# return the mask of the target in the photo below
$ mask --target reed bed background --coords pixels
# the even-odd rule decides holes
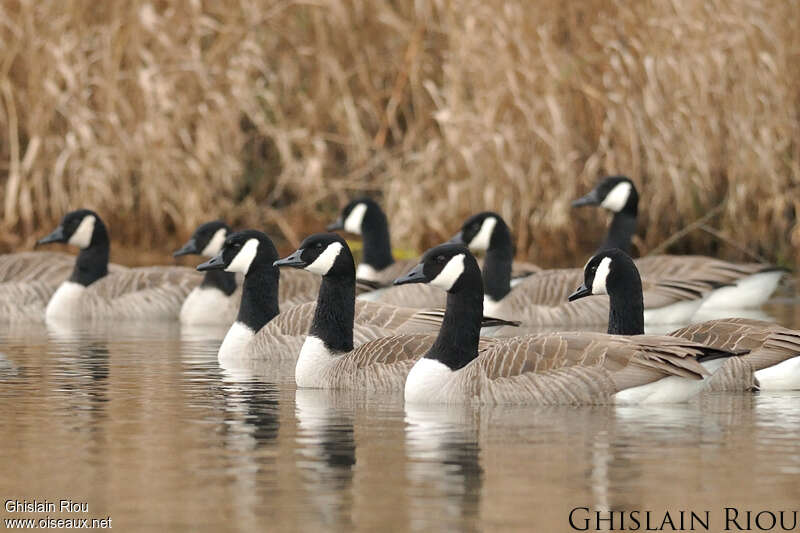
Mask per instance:
[[[451,235],[466,215],[485,208],[499,211],[511,223],[520,254],[546,265],[581,263],[604,231],[606,215],[594,210],[571,211],[568,204],[606,173],[626,173],[639,184],[643,199],[638,251],[645,254],[699,218],[716,236],[699,227],[674,242],[669,250],[744,258],[742,249],[788,265],[798,262],[800,235],[796,222],[800,168],[798,124],[800,109],[800,3],[783,0],[587,0],[583,1],[365,0],[139,2],[128,0],[3,1],[0,5],[0,247],[26,248],[68,209],[86,205],[105,217],[116,240],[140,248],[168,252],[204,220],[223,217],[238,227],[265,228],[286,248],[329,221],[348,198],[361,192],[380,198],[389,213],[395,244],[418,251]]]

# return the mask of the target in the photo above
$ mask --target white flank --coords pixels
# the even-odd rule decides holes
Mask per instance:
[[[723,287],[713,291],[703,304],[701,310],[714,309],[731,309],[757,307],[766,302],[775,290],[784,274],[781,270],[754,274],[746,277],[736,282],[735,286]]]
[[[207,257],[212,257],[218,254],[222,247],[226,238],[227,234],[227,230],[225,228],[221,228],[217,230],[204,249],[201,251],[201,255]]]
[[[234,359],[247,357],[247,349],[249,344],[255,335],[255,331],[241,322],[237,321],[232,324],[225,337],[218,351],[218,359]]]
[[[325,276],[333,265],[343,247],[340,242],[333,242],[327,246],[327,248],[312,263],[305,267],[305,269],[313,273]]]
[[[296,363],[295,374],[295,380],[298,387],[311,388],[323,388],[323,382],[324,376],[328,368],[334,363],[336,358],[325,346],[323,341],[317,337],[308,334],[305,340]]]
[[[361,280],[370,281],[378,281],[378,271],[370,265],[364,263],[360,263],[356,270],[356,278]]]
[[[601,206],[613,212],[618,212],[622,210],[627,202],[631,192],[632,188],[631,184],[628,182],[622,182],[618,184],[609,192],[601,203]]]
[[[606,283],[607,277],[610,271],[611,259],[610,257],[604,257],[601,261],[596,270],[592,286],[592,294],[596,295],[607,294]]]
[[[484,220],[479,231],[468,245],[469,249],[473,251],[484,251],[488,250],[490,243],[492,234],[497,223],[497,219],[494,217],[486,217]]]
[[[367,209],[367,205],[363,203],[355,205],[347,217],[344,222],[344,230],[350,233],[361,235],[362,231],[362,222]]]
[[[246,275],[251,265],[257,254],[259,242],[256,238],[250,238],[243,246],[231,262],[225,269],[225,271],[232,272],[239,272]]]
[[[465,254],[459,254],[452,257],[441,271],[430,283],[432,285],[447,291],[454,285],[464,271],[464,266]]]
[[[58,288],[50,299],[46,308],[45,315],[46,318],[70,318],[76,316],[80,311],[80,302],[86,290],[86,287],[78,283],[70,281],[64,281]]]
[[[449,367],[437,360],[424,357],[414,364],[407,377],[404,392],[405,402],[419,402],[438,403],[463,402],[467,399],[447,398],[445,391],[450,380],[456,374]]]
[[[614,399],[617,404],[626,404],[630,405],[686,402],[701,392],[706,382],[700,379],[696,380],[675,376],[668,376],[657,381],[621,391],[614,395]]]
[[[760,390],[767,391],[792,390],[800,390],[800,357],[794,357],[778,364],[755,372],[755,376],[758,381]]]
[[[230,297],[220,290],[214,287],[195,287],[186,298],[181,308],[180,315],[180,323],[186,325],[211,324],[219,324],[224,323],[230,303]]]
[[[644,310],[644,320],[646,325],[664,324],[675,325],[683,325],[688,323],[700,308],[704,301],[701,297],[697,299],[678,302],[663,307],[647,309]]]
[[[96,217],[92,215],[86,215],[81,221],[78,227],[68,241],[68,243],[82,249],[86,248],[90,245],[95,225]]]

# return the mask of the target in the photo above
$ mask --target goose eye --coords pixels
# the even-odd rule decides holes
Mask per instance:
[[[318,249],[321,249],[323,245],[321,244],[323,243],[319,242],[314,246]]]
[[[436,257],[436,261],[440,263],[446,262],[445,261],[446,259],[444,255],[440,255]]]

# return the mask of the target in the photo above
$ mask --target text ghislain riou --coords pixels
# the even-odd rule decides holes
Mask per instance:
[[[591,510],[587,507],[575,507],[569,513],[569,526],[575,531],[800,531],[800,510],[742,510],[731,507],[725,507],[718,512],[706,511],[657,511],[645,510],[609,511]]]
[[[57,504],[49,500],[21,500],[9,499],[4,502],[5,511],[9,513],[52,513],[56,512],[71,513],[87,513],[89,509],[87,502],[79,502],[67,499],[60,499]]]

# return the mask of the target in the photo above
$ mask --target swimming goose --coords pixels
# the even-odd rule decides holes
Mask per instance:
[[[67,213],[57,228],[50,234],[40,240],[38,244],[58,242],[73,245],[80,249],[69,279],[61,283],[47,304],[45,314],[46,319],[107,318],[162,319],[177,319],[184,299],[191,289],[199,283],[199,276],[190,269],[179,267],[148,267],[122,270],[109,273],[109,256],[110,246],[107,229],[97,213],[84,209]]]
[[[291,309],[279,318],[285,324],[290,324],[295,335],[299,326],[306,325],[304,330],[308,335],[299,354],[295,374],[297,386],[317,388],[357,388],[367,390],[402,390],[405,375],[415,359],[429,347],[433,339],[430,334],[437,331],[443,316],[442,312],[403,308],[355,299],[355,264],[347,243],[337,234],[323,233],[310,236],[302,242],[299,249],[286,258],[275,262],[277,266],[300,268],[323,276],[316,305],[305,304]],[[354,349],[353,323],[382,329],[386,333],[375,340]],[[479,325],[509,324],[502,321],[484,320],[480,316]],[[310,312],[313,316],[310,325],[306,318]]]
[[[706,367],[713,368],[733,354],[681,339],[670,337],[645,336],[634,338],[587,332],[539,334],[487,341],[483,350],[479,346],[480,317],[483,305],[483,285],[478,264],[466,247],[456,244],[444,244],[427,251],[420,264],[394,283],[429,283],[447,292],[447,307],[442,327],[431,349],[411,369],[405,385],[405,402],[464,403],[591,404],[612,401],[623,403],[679,402],[688,400],[700,391],[709,372]]]
[[[217,255],[197,267],[200,272],[219,271],[242,274],[244,278],[237,317],[225,336],[218,352],[219,361],[231,362],[253,360],[282,361],[296,361],[314,315],[315,303],[292,307],[280,314],[279,296],[283,278],[315,276],[315,286],[320,287],[318,276],[301,270],[290,271],[281,276],[278,267],[273,264],[280,258],[271,239],[263,233],[255,230],[247,230],[229,234]],[[391,330],[379,326],[395,326],[385,306],[370,303],[362,313],[378,325],[360,323],[354,327],[354,341],[358,344],[390,334]],[[380,315],[375,310],[382,310],[382,320]]]
[[[183,303],[180,313],[180,322],[187,325],[210,324],[231,324],[235,319],[239,308],[240,293],[237,289],[235,274],[221,270],[207,270],[201,283],[191,291]],[[199,226],[189,240],[178,250],[172,256],[177,257],[194,254],[210,258],[218,254],[230,230],[224,222],[219,220],[205,223]]]
[[[483,212],[470,217],[450,242],[464,244],[470,249],[485,252],[482,274],[485,289],[484,300],[484,314],[494,317],[520,320],[524,326],[567,326],[604,324],[608,315],[608,300],[598,301],[585,300],[577,304],[569,304],[566,299],[572,290],[582,279],[583,271],[577,268],[545,270],[527,277],[512,287],[511,278],[513,247],[509,228],[499,214],[491,212]],[[647,324],[686,324],[700,307],[706,294],[712,290],[712,285],[691,277],[685,277],[680,280],[659,280],[647,282],[645,296],[645,319]]]
[[[736,318],[728,318],[695,324],[676,330],[668,335],[683,338],[722,350],[745,350],[750,352],[737,360],[751,365],[761,390],[783,390],[800,388],[800,331],[787,329],[764,321]],[[608,294],[611,302],[608,319],[608,333],[629,336],[643,334],[641,295],[641,285],[636,265],[626,253],[618,249],[600,251],[586,264],[583,284],[569,298],[573,300],[595,294]]]
[[[702,279],[722,287],[711,293],[701,306],[701,310],[757,307],[764,303],[775,290],[786,269],[763,263],[733,263],[703,256],[650,255],[636,260],[636,265],[644,279],[670,278],[675,279]],[[573,202],[573,206],[599,206],[611,211],[614,215],[605,241],[598,250],[617,248],[630,253],[631,241],[636,229],[639,195],[634,183],[626,176],[611,176],[605,178],[589,193]]]

